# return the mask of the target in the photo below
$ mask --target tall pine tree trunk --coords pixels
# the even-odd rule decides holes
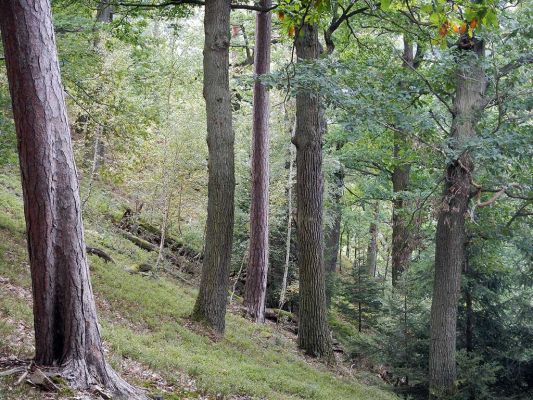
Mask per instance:
[[[207,0],[205,4],[204,29],[205,33],[204,58],[204,96],[206,103],[207,125],[207,139],[209,159],[208,200],[205,252],[200,288],[193,313],[194,319],[204,322],[219,333],[223,333],[225,328],[225,316],[228,292],[230,263],[232,250],[234,219],[234,193],[235,187],[234,164],[234,135],[232,127],[232,117],[229,84],[230,5],[230,0]]]
[[[35,335],[35,361],[38,366],[55,367],[77,388],[86,389],[97,383],[128,399],[145,398],[120,378],[105,362],[85,250],[78,182],[56,50],[49,0],[5,0],[0,3],[0,23],[18,141],[28,245],[32,282]]]
[[[447,165],[445,174],[446,182],[442,201],[439,212],[436,236],[435,271],[431,316],[429,364],[430,398],[439,399],[452,395],[456,389],[456,332],[458,299],[460,294],[461,272],[465,259],[465,215],[467,211],[471,187],[471,182],[474,165],[470,154],[464,150],[465,143],[476,135],[476,126],[480,119],[486,87],[486,79],[481,62],[484,55],[483,43],[466,35],[460,39],[459,47],[460,51],[456,76],[456,90],[453,107],[454,112],[451,130],[452,147],[461,155]]]
[[[403,193],[409,189],[410,171],[411,167],[409,163],[404,163],[400,162],[394,167],[392,177],[393,191],[395,195],[393,203],[392,234],[392,285],[396,287],[403,272],[408,268],[412,250],[411,237],[406,216],[406,202],[403,198]],[[393,158],[398,161],[401,157],[401,148],[408,145],[406,135],[404,132],[395,131],[394,134],[394,151]],[[414,68],[414,60],[413,45],[404,37],[403,65],[405,69],[410,69]]]
[[[254,68],[256,79],[254,86],[252,157],[252,177],[250,227],[250,249],[246,280],[244,300],[248,315],[257,322],[264,322],[264,315],[268,265],[269,243],[268,239],[269,231],[268,227],[269,185],[269,101],[268,88],[260,82],[260,77],[270,72],[271,12],[258,12],[256,18],[256,38]],[[271,0],[261,0],[260,7],[267,8],[271,7]]]
[[[297,227],[299,252],[298,256],[300,307],[298,338],[298,344],[307,354],[328,359],[332,358],[332,343],[327,320],[324,259],[323,211],[322,135],[324,129],[319,94],[310,90],[301,89],[296,97],[297,130],[293,141],[297,150],[296,162],[297,168]],[[304,23],[297,35],[295,46],[299,63],[317,59],[320,54],[320,46],[317,33],[317,26]]]

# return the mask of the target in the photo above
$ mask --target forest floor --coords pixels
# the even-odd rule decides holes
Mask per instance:
[[[125,204],[118,196],[101,188],[93,189],[84,213],[87,245],[102,249],[113,258],[114,263],[107,263],[93,255],[89,256],[91,274],[108,360],[129,382],[147,389],[150,394],[166,400],[190,399],[268,399],[384,400],[397,398],[379,382],[374,373],[355,370],[341,360],[333,368],[303,356],[297,349],[294,335],[274,323],[255,325],[239,315],[238,307],[228,314],[225,338],[215,338],[189,320],[196,294],[196,288],[165,273],[153,274],[136,273],[139,264],[155,264],[156,255],[141,249],[120,234],[113,222],[124,212]],[[32,357],[33,345],[31,284],[25,239],[25,228],[19,176],[12,170],[1,169],[0,174],[0,371],[9,365]],[[14,385],[20,376],[0,377],[0,400],[31,399],[91,399],[91,394],[75,394],[66,387],[58,393],[45,393],[26,384]]]

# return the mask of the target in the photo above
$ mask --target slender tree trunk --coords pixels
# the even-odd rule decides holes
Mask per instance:
[[[374,213],[373,220],[370,225],[369,230],[370,239],[369,241],[367,255],[367,269],[369,276],[375,277],[377,264],[378,245],[377,241],[378,237],[378,227],[377,222],[379,215],[379,202],[376,201],[374,205]]]
[[[459,45],[460,52],[456,77],[456,90],[453,107],[454,114],[452,124],[451,133],[455,150],[461,154],[459,158],[449,163],[446,169],[446,183],[442,203],[440,207],[436,235],[435,272],[431,317],[429,363],[430,399],[440,399],[452,395],[456,389],[456,330],[458,301],[460,293],[461,271],[464,263],[465,221],[470,194],[472,174],[474,165],[470,154],[463,150],[466,142],[476,135],[476,126],[480,118],[486,86],[486,78],[480,61],[484,55],[483,43],[466,35],[461,38]]]
[[[254,69],[256,80],[254,85],[253,114],[252,175],[250,224],[250,252],[246,278],[244,302],[249,316],[257,322],[264,323],[264,315],[268,265],[269,243],[268,239],[269,231],[268,215],[269,197],[269,100],[268,88],[260,80],[261,76],[270,72],[271,12],[258,12],[256,18],[256,39]],[[271,7],[271,0],[260,0],[260,6],[266,8]]]
[[[348,229],[346,232],[346,256],[348,260],[350,256],[350,232]]]
[[[393,207],[392,234],[392,286],[396,287],[402,274],[408,267],[412,251],[411,236],[407,225],[406,214],[406,205],[402,192],[407,191],[409,187],[410,173],[411,165],[408,163],[399,162],[393,169],[392,180],[394,196]],[[393,158],[400,161],[401,157],[400,149],[407,146],[407,139],[404,132],[394,131],[394,141]],[[410,69],[414,68],[414,60],[413,45],[404,37],[403,65],[405,69]]]
[[[342,192],[344,185],[344,169],[341,163],[339,161],[338,164],[337,169],[333,175],[333,189],[330,195],[332,204],[331,211],[333,219],[333,224],[326,229],[325,240],[325,259],[326,283],[326,293],[327,303],[329,307],[332,295],[334,275],[336,271],[337,257],[339,250],[339,246],[341,230],[341,221],[342,209],[341,204]],[[337,148],[341,148],[339,144]]]
[[[281,289],[280,294],[279,309],[282,309],[285,302],[287,286],[288,273],[290,262],[291,244],[293,212],[292,202],[293,192],[293,176],[294,154],[294,146],[291,141],[289,145],[289,168],[287,182],[287,191],[288,205],[287,224],[286,247],[285,263]],[[295,134],[296,126],[296,122],[295,120],[291,135],[291,139]]]
[[[307,354],[331,360],[333,355],[331,338],[327,320],[324,259],[323,213],[322,133],[324,129],[319,95],[315,92],[303,89],[296,96],[297,131],[293,141],[297,150],[296,162],[297,168],[297,209],[299,256],[298,255],[300,306],[298,344]],[[299,63],[317,59],[320,54],[320,46],[317,33],[317,26],[304,23],[296,36],[295,45]]]
[[[7,0],[0,2],[0,23],[18,141],[30,264],[31,268],[35,337],[35,361],[38,366],[57,367],[75,388],[86,389],[97,383],[128,399],[145,398],[117,375],[105,362],[94,299],[89,276],[81,214],[79,189],[55,44],[50,5],[47,0]]]
[[[204,322],[219,333],[223,333],[225,328],[225,316],[228,292],[230,263],[232,250],[234,219],[234,193],[235,187],[234,164],[234,135],[232,127],[232,118],[229,83],[230,0],[207,0],[205,4],[204,29],[205,33],[204,60],[204,96],[206,103],[207,125],[207,139],[209,159],[208,202],[204,260],[200,288],[193,313],[193,318]]]

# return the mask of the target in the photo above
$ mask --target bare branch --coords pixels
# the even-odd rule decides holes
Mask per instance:
[[[160,3],[153,3],[131,2],[127,2],[117,1],[114,5],[126,7],[145,8],[162,8],[179,5],[183,5],[185,4],[203,6],[205,5],[205,1],[201,0],[171,0]],[[276,4],[268,8],[264,8],[256,5],[241,4],[237,3],[232,3],[230,6],[231,9],[240,9],[256,11],[264,12],[268,12],[275,9],[279,6]]]

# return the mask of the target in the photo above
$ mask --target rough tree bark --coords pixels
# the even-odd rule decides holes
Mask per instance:
[[[468,152],[463,150],[466,142],[476,135],[476,127],[482,111],[487,79],[480,61],[484,56],[484,47],[482,42],[464,35],[459,41],[460,58],[456,75],[456,89],[453,107],[453,117],[451,131],[452,147],[461,155],[447,165],[445,173],[445,188],[438,218],[436,237],[435,270],[431,316],[429,363],[430,399],[440,399],[452,395],[456,389],[456,330],[458,301],[460,293],[461,272],[465,259],[464,245],[465,241],[465,220],[470,194],[472,174],[474,167],[472,159]]]
[[[252,167],[251,209],[250,216],[250,249],[246,280],[244,302],[248,315],[257,322],[263,323],[264,319],[268,266],[269,242],[268,240],[269,230],[268,216],[269,196],[269,98],[268,88],[260,82],[260,77],[270,72],[270,49],[272,20],[270,12],[257,12],[256,21],[256,36],[254,70],[256,77],[254,86],[253,109]],[[271,7],[271,0],[260,0],[260,6],[266,8]]]
[[[219,333],[223,333],[225,328],[225,316],[228,292],[230,263],[233,243],[235,178],[234,173],[234,135],[232,127],[232,116],[229,83],[230,4],[230,0],[207,0],[205,4],[204,29],[205,33],[204,58],[204,96],[206,103],[208,152],[209,156],[208,199],[205,252],[200,288],[193,313],[193,318],[205,323]]]
[[[55,367],[75,388],[88,389],[94,385],[100,385],[114,392],[116,396],[131,399],[144,399],[145,396],[121,379],[105,362],[86,256],[78,182],[57,56],[49,0],[5,0],[0,3],[0,23],[18,141],[30,264],[31,268],[35,338],[35,361],[38,366]]]
[[[409,187],[410,175],[410,171],[411,167],[409,163],[399,163],[393,168],[392,180],[394,196],[393,205],[392,232],[392,283],[393,287],[397,286],[402,274],[408,267],[412,251],[411,237],[406,218],[406,203],[401,193],[407,191]],[[413,45],[404,36],[403,65],[405,69],[410,69],[414,68],[414,58]],[[396,160],[400,159],[400,152],[401,148],[407,145],[407,139],[404,132],[394,131],[394,141],[393,156]]]
[[[376,273],[377,262],[378,246],[377,240],[378,238],[378,227],[377,222],[379,215],[379,203],[377,200],[374,205],[374,210],[373,220],[370,224],[369,231],[370,239],[368,244],[367,257],[367,269],[369,276],[374,277]]]
[[[321,117],[321,108],[319,94],[310,90],[300,89],[296,96],[297,129],[293,142],[297,150],[296,162],[297,168],[297,227],[299,251],[298,257],[299,277],[300,308],[298,338],[298,344],[307,354],[332,360],[332,342],[328,326],[325,286],[323,216],[322,134],[324,130],[324,122]],[[295,44],[298,62],[302,63],[317,59],[321,51],[317,33],[317,26],[304,23],[296,36]]]

